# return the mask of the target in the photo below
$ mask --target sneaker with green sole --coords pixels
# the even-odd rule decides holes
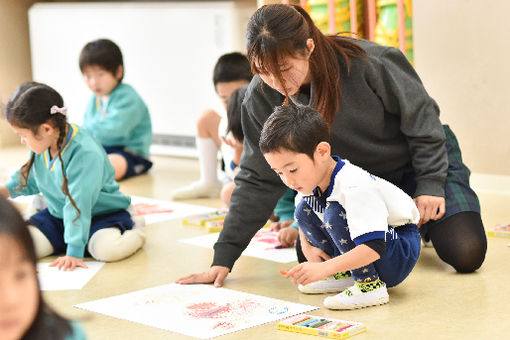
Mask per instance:
[[[329,293],[340,292],[354,284],[354,281],[349,272],[344,272],[342,273],[338,273],[327,277],[321,280],[313,282],[309,284],[305,285],[298,285],[298,289],[303,293],[308,294],[320,294]]]
[[[325,298],[324,302],[324,306],[330,309],[336,309],[345,310],[356,309],[385,304],[389,302],[389,296],[384,282],[378,280],[370,283],[361,283],[355,282],[354,285],[348,288],[336,295]]]

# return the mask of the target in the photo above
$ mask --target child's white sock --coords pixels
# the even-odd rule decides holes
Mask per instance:
[[[42,258],[53,254],[54,249],[50,242],[47,238],[37,227],[30,225],[29,227],[29,231],[33,240],[35,248],[37,259]]]
[[[145,244],[145,233],[142,229],[128,230],[121,234],[120,230],[116,227],[112,227],[99,230],[93,234],[88,243],[88,250],[92,257],[99,261],[108,262],[114,262],[125,258],[133,254]]]
[[[217,183],[218,181],[217,174],[218,160],[217,156],[218,152],[218,148],[215,141],[211,138],[204,138],[196,137],[196,144],[198,152],[200,172],[201,176],[200,182],[209,184],[210,183]]]

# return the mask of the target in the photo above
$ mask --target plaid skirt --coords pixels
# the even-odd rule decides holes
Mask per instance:
[[[445,195],[446,209],[445,214],[440,220],[428,222],[420,228],[420,232],[424,237],[430,228],[435,224],[440,222],[446,218],[461,212],[470,211],[480,213],[480,207],[477,195],[469,185],[470,170],[463,162],[458,142],[455,135],[448,125],[443,125],[446,137],[446,146],[449,165],[445,185]],[[412,197],[416,189],[415,174],[411,164],[409,164],[404,167],[387,174],[380,176],[396,185]]]

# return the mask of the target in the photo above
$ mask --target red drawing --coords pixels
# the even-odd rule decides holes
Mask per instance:
[[[136,215],[139,216],[152,214],[163,213],[170,213],[174,211],[171,209],[166,209],[162,207],[157,204],[142,203],[139,203],[135,204]]]

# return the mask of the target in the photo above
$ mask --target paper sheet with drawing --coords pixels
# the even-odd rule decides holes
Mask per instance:
[[[75,307],[142,324],[151,326],[170,331],[200,338],[207,339],[278,320],[294,315],[318,309],[318,307],[300,304],[222,288],[218,288],[208,285],[187,285],[169,284],[76,305]]]
[[[203,206],[187,204],[170,201],[166,201],[160,200],[137,196],[132,196],[132,203],[138,216],[145,216],[145,224],[151,224],[172,219],[177,219],[193,215],[208,213],[218,209]]]
[[[267,229],[261,229],[256,234],[251,241],[247,248],[243,251],[242,255],[260,258],[281,263],[288,263],[297,261],[297,258],[295,248],[280,248],[280,244],[277,239],[278,232],[274,232]],[[219,236],[219,232],[181,240],[180,242],[212,249]]]

